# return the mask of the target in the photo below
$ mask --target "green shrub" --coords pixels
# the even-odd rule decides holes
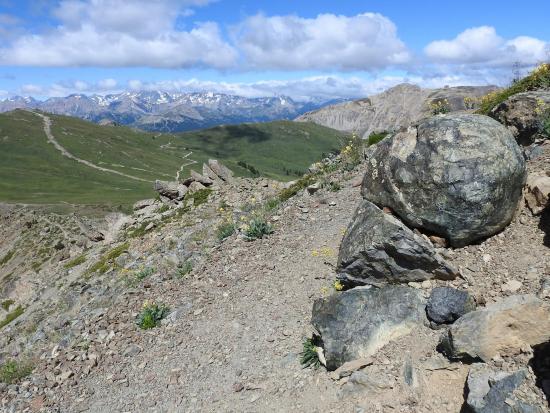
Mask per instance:
[[[190,260],[186,260],[184,263],[179,265],[177,271],[177,273],[178,277],[182,278],[186,278],[188,275],[193,269],[193,264]]]
[[[140,270],[135,273],[135,277],[137,281],[141,281],[150,276],[155,272],[155,269],[151,267],[147,267]]]
[[[272,211],[278,208],[280,204],[280,200],[278,198],[274,197],[272,198],[270,198],[265,202],[263,207],[265,211]]]
[[[85,255],[81,255],[66,263],[64,266],[65,269],[69,269],[82,264],[86,261],[86,257]]]
[[[236,230],[236,226],[234,222],[232,221],[223,221],[217,228],[217,237],[219,241],[222,241],[227,238],[234,234]]]
[[[254,217],[250,222],[245,228],[244,234],[247,240],[261,239],[264,236],[273,233],[273,227],[262,217]]]
[[[136,323],[142,330],[151,329],[159,325],[160,321],[168,315],[169,309],[166,305],[162,304],[150,303],[146,302],[137,318]]]
[[[378,132],[376,133],[374,132],[370,134],[367,140],[367,145],[370,146],[376,144],[385,138],[389,133],[390,132]]]
[[[353,134],[347,143],[343,147],[340,152],[340,157],[343,164],[343,168],[348,171],[353,170],[356,166],[360,164],[363,158],[363,152],[364,140],[357,135]]]
[[[545,63],[540,65],[527,76],[519,80],[509,87],[505,89],[492,92],[486,95],[481,98],[480,107],[476,113],[488,115],[491,111],[491,110],[511,96],[518,93],[540,89],[550,89],[550,63]]]
[[[0,366],[0,382],[10,384],[16,383],[22,379],[28,376],[32,372],[33,368],[31,364],[27,362],[19,362],[15,360],[8,360]]]
[[[432,115],[445,114],[450,112],[450,106],[447,99],[439,99],[431,102],[429,105]]]
[[[300,354],[300,359],[301,365],[305,368],[312,366],[315,368],[319,367],[320,365],[319,355],[317,351],[317,346],[315,346],[313,339],[306,339],[303,344],[303,350]]]
[[[5,264],[14,256],[15,252],[14,250],[10,250],[1,260],[0,258],[0,266],[4,265]]]
[[[0,321],[0,329],[7,325],[13,321],[24,313],[24,308],[21,306],[19,306],[11,312],[7,314],[3,321]]]
[[[171,208],[168,205],[164,204],[156,211],[156,213],[161,214],[168,211]]]
[[[14,304],[15,301],[11,299],[3,300],[0,306],[6,311],[8,311],[11,305]]]
[[[185,199],[185,200],[189,200],[191,199],[193,200],[193,204],[195,207],[203,204],[207,202],[209,197],[212,192],[212,190],[208,188],[204,188],[196,191],[190,194],[186,194]]]

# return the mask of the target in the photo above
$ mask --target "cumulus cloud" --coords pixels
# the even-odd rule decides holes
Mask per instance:
[[[357,70],[370,70],[407,62],[410,58],[410,53],[397,35],[396,26],[387,18],[377,13],[364,13],[352,17],[330,14],[321,14],[314,18],[302,18],[294,15],[282,16],[267,16],[260,14],[248,18],[234,28],[233,35],[234,42],[243,54],[246,62],[250,67],[289,70],[302,69]]]
[[[524,66],[532,66],[546,59],[550,44],[542,40],[526,36],[521,36],[507,40],[498,35],[494,27],[482,26],[468,29],[459,34],[453,40],[439,40],[432,42],[426,46],[425,53],[431,61],[436,63],[469,64],[489,66],[510,66],[517,62]]]
[[[64,0],[54,12],[61,24],[47,33],[20,36],[7,47],[0,48],[0,64],[35,66],[114,66],[118,67],[139,66],[174,68],[201,66],[223,68],[233,65],[238,53],[222,38],[218,24],[211,22],[198,23],[189,30],[176,30],[177,18],[190,7],[206,4],[208,0],[189,0],[185,1],[167,0],[148,1],[142,0],[129,0],[122,2],[115,0]]]

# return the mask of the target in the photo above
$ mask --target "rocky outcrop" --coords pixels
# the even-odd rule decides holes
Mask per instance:
[[[443,346],[451,358],[465,358],[480,359],[487,362],[497,355],[511,355],[519,353],[523,348],[540,344],[550,340],[550,304],[545,302],[533,295],[521,295],[509,297],[497,303],[490,305],[485,308],[468,313],[455,322],[450,328],[448,336],[444,339]]]
[[[546,115],[550,109],[550,91],[533,91],[515,94],[499,105],[491,111],[490,116],[507,126],[521,145],[529,145],[535,142],[536,138],[545,138],[540,133],[542,117]]]
[[[534,215],[538,215],[542,213],[545,208],[549,205],[550,193],[550,176],[544,175],[530,174],[527,179],[524,196],[528,207]]]
[[[511,133],[503,126],[487,116],[462,114],[456,115],[434,116],[389,137],[367,151],[367,165],[362,186],[363,197],[381,207],[388,206],[409,226],[420,228],[447,238],[453,247],[460,247],[496,233],[504,228],[511,220],[518,204],[526,175],[525,161]]]
[[[420,281],[435,278],[445,279],[449,280],[455,278],[457,271],[438,254],[428,240],[416,234],[395,217],[388,213],[384,212],[370,202],[364,200],[356,211],[352,221],[341,244],[338,260],[337,271],[339,279],[347,285],[361,285],[368,284],[379,285],[387,283],[405,283],[411,281]]]
[[[437,89],[423,89],[413,84],[400,84],[381,93],[364,99],[329,106],[300,116],[295,120],[312,122],[338,130],[357,133],[361,136],[366,137],[373,132],[390,131],[405,127],[431,114],[430,103],[447,100],[450,111],[457,111],[466,110],[465,98],[475,99],[495,89],[493,86],[481,87],[457,87]]]
[[[451,287],[438,287],[433,289],[427,303],[426,309],[428,317],[430,320],[437,324],[451,324],[465,314],[474,310],[475,310],[475,302],[468,292],[455,289]]]
[[[191,169],[189,177],[180,182],[176,181],[170,182],[156,180],[154,186],[154,190],[159,193],[161,200],[169,203],[175,201],[182,201],[187,193],[193,193],[211,186],[234,182],[233,172],[218,161],[209,158],[208,164],[203,164],[203,175]]]
[[[513,393],[525,380],[528,372],[524,369],[513,372],[506,372],[495,370],[483,364],[474,364],[471,368],[467,380],[468,394],[466,402],[470,412],[475,413],[542,413],[540,409],[525,403],[517,399]]]
[[[320,335],[323,345],[327,369],[334,370],[346,362],[371,356],[387,343],[410,332],[417,326],[425,323],[425,302],[420,291],[406,286],[386,286],[379,289],[360,287],[322,299],[316,300],[313,307],[312,316],[312,323]]]

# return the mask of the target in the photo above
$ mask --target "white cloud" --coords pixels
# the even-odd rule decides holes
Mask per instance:
[[[517,62],[524,66],[532,66],[545,59],[549,44],[542,40],[526,36],[522,36],[507,40],[497,34],[495,28],[488,26],[467,29],[451,40],[439,40],[432,42],[426,46],[425,53],[432,62],[439,63],[472,64],[497,67],[510,66]]]
[[[243,53],[247,64],[255,68],[262,68],[292,70],[296,69],[363,70],[377,69],[409,61],[410,55],[403,42],[398,38],[396,27],[389,19],[379,14],[366,13],[350,17],[331,14],[322,14],[314,18],[302,18],[294,15],[269,17],[259,14],[248,18],[234,29],[233,37],[236,45]]]
[[[123,2],[112,0],[90,0],[86,1],[66,0],[61,3],[54,13],[61,23],[58,27],[44,34],[24,35],[18,38],[8,47],[0,48],[0,64],[28,66],[100,66],[115,67],[140,66],[170,68],[201,66],[224,68],[232,65],[237,57],[236,51],[223,39],[217,24],[210,22],[199,23],[187,31],[176,30],[176,20],[180,14],[186,12],[187,7],[206,4],[207,0],[190,0],[186,1],[166,0],[149,1],[141,0],[127,0]]]
[[[103,91],[108,90],[112,90],[116,88],[118,83],[115,79],[109,78],[105,79],[103,79],[98,82],[98,88]]]

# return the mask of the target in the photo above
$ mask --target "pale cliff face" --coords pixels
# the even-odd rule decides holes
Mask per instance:
[[[464,97],[479,97],[494,89],[494,86],[472,87],[458,87],[438,89],[423,89],[415,85],[407,84],[400,84],[377,95],[373,95],[369,98],[329,106],[300,116],[296,121],[309,121],[339,130],[356,133],[366,138],[370,133],[375,132],[398,129],[407,126],[412,122],[430,114],[429,103],[435,100],[447,99],[452,111],[465,110]]]

